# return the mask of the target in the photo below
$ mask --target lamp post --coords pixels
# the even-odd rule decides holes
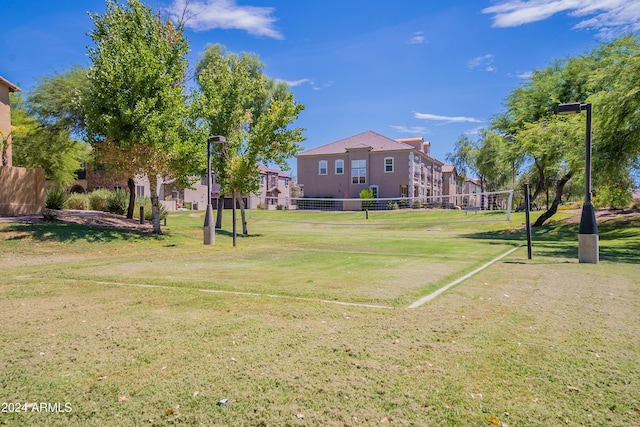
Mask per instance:
[[[204,245],[210,245],[215,244],[215,226],[213,220],[213,215],[211,201],[211,186],[212,182],[211,165],[211,156],[212,146],[215,144],[221,144],[226,142],[225,136],[214,136],[207,139],[207,204],[204,222]]]
[[[594,207],[592,203],[591,180],[591,159],[592,143],[591,139],[592,131],[592,104],[570,103],[558,105],[558,114],[576,114],[586,110],[585,176],[585,200],[582,209],[579,231],[579,239],[578,246],[580,263],[590,263],[597,264],[599,261],[599,239]]]

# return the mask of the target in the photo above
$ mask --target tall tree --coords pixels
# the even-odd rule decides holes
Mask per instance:
[[[84,100],[88,132],[91,143],[99,151],[108,145],[123,156],[122,163],[128,161],[137,168],[137,173],[147,176],[150,182],[154,233],[161,233],[157,182],[159,177],[175,179],[184,183],[202,160],[202,156],[198,157],[196,147],[190,145],[193,139],[185,138],[184,119],[186,114],[184,90],[187,62],[185,56],[189,48],[182,27],[156,14],[139,0],[128,0],[126,5],[121,5],[115,0],[107,0],[107,9],[103,15],[92,14],[94,28],[90,34],[95,45],[87,50],[92,63],[89,74],[90,85]]]
[[[69,131],[77,137],[81,138],[86,135],[84,107],[82,103],[84,93],[88,87],[87,69],[79,66],[75,65],[67,72],[44,76],[38,79],[38,84],[28,93],[27,106],[30,113],[39,120],[41,124],[46,125],[51,128]]]
[[[11,94],[11,119],[14,129],[12,133],[13,149],[13,165],[18,166],[44,169],[46,178],[55,182],[62,187],[68,186],[77,179],[76,172],[80,167],[82,162],[87,160],[89,153],[88,147],[80,141],[72,137],[71,130],[53,115],[47,118],[31,113],[38,110],[40,104],[32,102],[28,109],[28,103],[23,100],[20,94]],[[43,90],[39,85],[35,90]]]
[[[594,106],[594,117],[595,141],[599,144],[595,164],[596,171],[606,170],[615,175],[629,175],[629,168],[640,168],[640,38],[629,35],[600,46],[594,53],[601,63],[591,80],[593,93],[590,99]]]
[[[263,74],[263,65],[255,54],[243,53],[239,55],[227,52],[222,45],[210,45],[203,54],[196,71],[199,90],[194,99],[195,113],[204,134],[225,136],[227,143],[217,148],[212,163],[217,182],[221,185],[221,192],[233,195],[243,208],[241,196],[255,192],[259,187],[259,164],[275,163],[283,169],[289,169],[286,160],[300,150],[299,142],[303,141],[303,129],[290,127],[305,107],[295,101],[293,95],[285,83],[278,83]],[[243,209],[243,232],[247,233],[246,222]],[[218,203],[218,217],[220,221],[222,203]]]

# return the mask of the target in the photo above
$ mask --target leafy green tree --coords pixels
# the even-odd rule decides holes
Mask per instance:
[[[607,171],[613,175],[611,179],[624,180],[629,178],[629,169],[640,167],[640,39],[632,34],[603,45],[592,54],[599,59],[600,65],[591,78],[593,95],[589,98],[594,106],[594,139],[597,144],[597,154],[594,159],[594,167],[597,172]],[[609,177],[605,177],[601,182],[606,183]]]
[[[55,182],[59,187],[66,187],[77,179],[76,172],[81,167],[81,162],[86,161],[89,155],[89,148],[83,143],[72,137],[70,130],[52,117],[46,120],[40,117],[34,117],[28,110],[32,111],[40,104],[31,104],[32,108],[28,109],[20,94],[11,94],[11,119],[14,129],[12,137],[13,144],[13,165],[18,166],[44,169],[46,178]],[[37,86],[37,90],[42,88]]]
[[[194,95],[194,120],[200,127],[201,140],[208,135],[223,135],[227,141],[225,145],[216,145],[211,166],[221,187],[221,194],[231,194],[240,204],[243,211],[243,232],[248,234],[241,195],[256,192],[259,187],[259,164],[275,163],[284,170],[289,169],[286,160],[300,150],[299,142],[303,141],[303,129],[290,127],[305,107],[295,101],[293,95],[286,84],[267,77],[263,72],[263,65],[255,54],[243,53],[239,55],[228,52],[220,45],[209,45],[195,69],[199,89]],[[223,203],[219,203],[217,227],[220,226]]]
[[[189,177],[202,163],[202,159],[185,130],[186,106],[184,92],[187,62],[185,57],[189,47],[182,26],[161,18],[139,0],[128,0],[126,5],[121,5],[115,0],[107,0],[107,8],[103,15],[92,14],[94,29],[89,33],[95,45],[87,50],[92,64],[89,73],[89,86],[83,103],[85,108],[88,133],[91,145],[99,151],[104,151],[105,145],[113,149],[112,155],[117,156],[121,152],[121,163],[129,162],[139,174],[146,175],[150,182],[154,233],[161,234],[157,181],[159,177],[176,179],[179,183],[187,182]]]
[[[38,78],[38,84],[28,93],[27,104],[29,113],[38,119],[40,123],[54,129],[69,131],[79,138],[83,137],[86,133],[84,107],[82,103],[84,93],[87,89],[89,81],[87,75],[88,69],[75,65],[68,71]]]
[[[630,170],[639,166],[640,146],[640,85],[637,78],[640,73],[640,40],[635,36],[629,35],[601,45],[585,54],[553,62],[550,66],[535,71],[530,79],[511,93],[506,102],[506,112],[496,117],[492,124],[492,128],[514,142],[519,149],[519,154],[535,168],[537,174],[535,198],[551,185],[556,193],[552,203],[536,224],[540,225],[554,213],[567,185],[573,180],[578,180],[584,171],[584,145],[585,119],[583,114],[572,118],[559,118],[556,113],[558,103],[572,102],[592,103],[594,107],[594,181],[601,185],[609,181],[623,182],[630,177]]]

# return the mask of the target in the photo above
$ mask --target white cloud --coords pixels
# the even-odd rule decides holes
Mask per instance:
[[[492,72],[497,71],[497,68],[493,66],[494,58],[494,54],[487,54],[485,55],[476,57],[468,61],[467,65],[469,69],[479,69],[477,68],[484,69],[485,71]]]
[[[421,44],[425,43],[425,38],[422,31],[414,32],[409,42],[411,44]]]
[[[480,126],[466,131],[464,133],[468,135],[475,135],[473,136],[481,135],[485,128],[484,126]]]
[[[391,125],[392,128],[401,133],[404,133],[414,135],[422,135],[430,133],[430,132],[427,127],[413,126],[409,126],[411,127],[396,125]]]
[[[275,29],[273,24],[277,19],[273,16],[274,8],[268,7],[242,6],[237,5],[235,0],[174,0],[168,10],[169,14],[176,20],[184,20],[185,26],[196,31],[205,31],[216,28],[225,29],[237,29],[244,30],[253,35],[279,39],[284,39],[283,35]]]
[[[414,112],[414,117],[418,119],[444,122],[445,124],[450,123],[461,123],[466,122],[477,123],[481,123],[482,121],[478,119],[470,117],[458,116],[446,116],[424,113]]]
[[[526,80],[532,77],[533,73],[532,71],[529,71],[517,74],[516,73],[516,77],[521,79]]]
[[[312,90],[319,91],[324,88],[328,88],[332,86],[334,82],[332,81],[328,81],[324,83],[320,84],[316,84],[315,79],[309,78],[302,78],[304,79],[295,80],[291,81],[282,79],[274,79],[277,81],[286,83],[289,87],[293,87],[307,85],[311,86]]]
[[[276,79],[277,81],[281,81],[286,83],[291,87],[299,86],[305,84],[307,84],[314,85],[315,83],[313,79],[305,78],[293,81],[284,80],[280,79]]]
[[[499,4],[483,9],[482,13],[493,14],[493,27],[513,27],[544,20],[558,13],[565,12],[574,17],[585,18],[572,27],[576,29],[591,29],[599,31],[601,35],[610,36],[626,32],[640,31],[640,2],[635,0],[508,0],[502,0]]]

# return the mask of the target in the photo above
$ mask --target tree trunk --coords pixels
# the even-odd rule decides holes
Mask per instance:
[[[540,216],[532,226],[533,227],[537,227],[541,226],[550,218],[557,212],[557,209],[561,201],[564,188],[566,184],[571,178],[574,173],[570,172],[565,175],[557,182],[556,187],[556,193],[553,201],[551,207]]]
[[[222,227],[223,214],[224,206],[224,195],[220,194],[218,198],[217,213],[215,228],[217,229],[221,229]]]
[[[153,227],[152,234],[162,234],[160,226],[160,214],[159,201],[157,189],[157,175],[149,175],[150,187],[150,196],[152,207],[152,219]]]
[[[545,176],[544,168],[536,162],[536,167],[538,171],[538,182],[535,189],[533,194],[530,200],[530,203],[533,204],[539,195],[544,190],[545,184],[546,179]],[[547,202],[547,206],[548,208],[548,204]]]
[[[538,171],[538,181],[535,189],[533,194],[530,198],[530,204],[533,205],[535,201],[538,196],[544,189],[545,176],[544,169],[536,160],[535,162],[535,166]],[[526,210],[526,205],[523,203],[515,212],[522,212]],[[549,205],[547,201],[547,208]]]
[[[136,197],[135,192],[135,183],[133,178],[128,178],[127,185],[128,185],[129,193],[129,203],[126,216],[129,219],[133,219],[135,204]]]
[[[241,211],[241,216],[243,233],[244,235],[248,235],[248,231],[246,218],[245,207],[242,197],[242,193],[236,192],[237,201],[238,201]]]

